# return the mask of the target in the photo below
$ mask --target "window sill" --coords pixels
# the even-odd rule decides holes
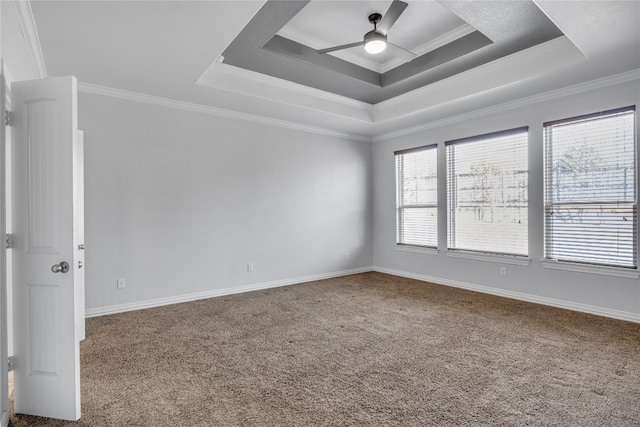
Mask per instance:
[[[465,251],[447,251],[446,255],[450,257],[468,259],[490,262],[515,265],[526,266],[530,265],[531,259],[527,257],[519,257],[511,255],[490,254],[469,252]]]
[[[597,266],[566,262],[560,262],[556,260],[544,259],[540,261],[544,268],[577,272],[603,275],[637,279],[640,277],[640,272],[635,269],[630,269],[601,266]]]
[[[416,246],[406,245],[400,245],[396,244],[394,246],[396,250],[404,252],[416,253],[420,253],[432,255],[438,255],[440,251],[436,248]]]

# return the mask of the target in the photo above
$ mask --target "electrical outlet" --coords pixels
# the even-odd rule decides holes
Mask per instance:
[[[507,275],[507,268],[505,267],[500,267],[499,273],[501,277],[506,277]]]
[[[253,272],[254,270],[254,264],[252,263],[247,263],[247,272]]]
[[[348,260],[350,259],[350,253],[346,252],[348,253],[345,253],[345,259]]]
[[[118,279],[117,280],[117,288],[120,289],[126,288],[126,280],[124,278],[120,278]]]

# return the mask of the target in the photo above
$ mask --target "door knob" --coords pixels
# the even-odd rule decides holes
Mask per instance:
[[[69,270],[69,265],[67,262],[63,261],[58,264],[56,264],[51,267],[51,271],[55,273],[67,273]]]

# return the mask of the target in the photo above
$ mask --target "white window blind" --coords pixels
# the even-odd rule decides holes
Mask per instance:
[[[545,123],[545,258],[556,260],[633,268],[637,267],[637,220],[635,106],[586,116]]]
[[[448,213],[448,248],[454,250],[462,250],[521,256],[528,256],[528,128],[524,127],[490,134],[446,142]]]
[[[396,243],[400,245],[409,245],[431,247],[437,247],[437,144],[413,149],[395,152],[396,167],[397,227],[397,234]]]

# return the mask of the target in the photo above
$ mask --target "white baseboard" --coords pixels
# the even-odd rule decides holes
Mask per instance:
[[[386,268],[377,266],[373,266],[286,279],[259,283],[236,287],[225,288],[202,292],[130,303],[90,309],[86,310],[86,317],[93,317],[130,311],[210,298],[285,286],[301,283],[338,277],[373,271],[399,276],[442,285],[455,287],[488,294],[576,311],[622,320],[640,323],[640,314],[578,303],[489,287],[481,285]]]
[[[629,312],[610,309],[551,298],[544,297],[518,292],[511,291],[480,285],[414,273],[374,266],[370,269],[374,271],[433,283],[443,285],[455,287],[488,294],[545,305],[617,319],[622,320],[640,323],[640,314]]]
[[[202,292],[155,299],[90,309],[86,310],[86,318],[119,313],[130,311],[198,300],[241,293],[285,286],[301,283],[338,277],[372,271],[371,267],[359,268],[339,271],[305,276],[273,281],[257,283],[243,286],[218,289]]]

